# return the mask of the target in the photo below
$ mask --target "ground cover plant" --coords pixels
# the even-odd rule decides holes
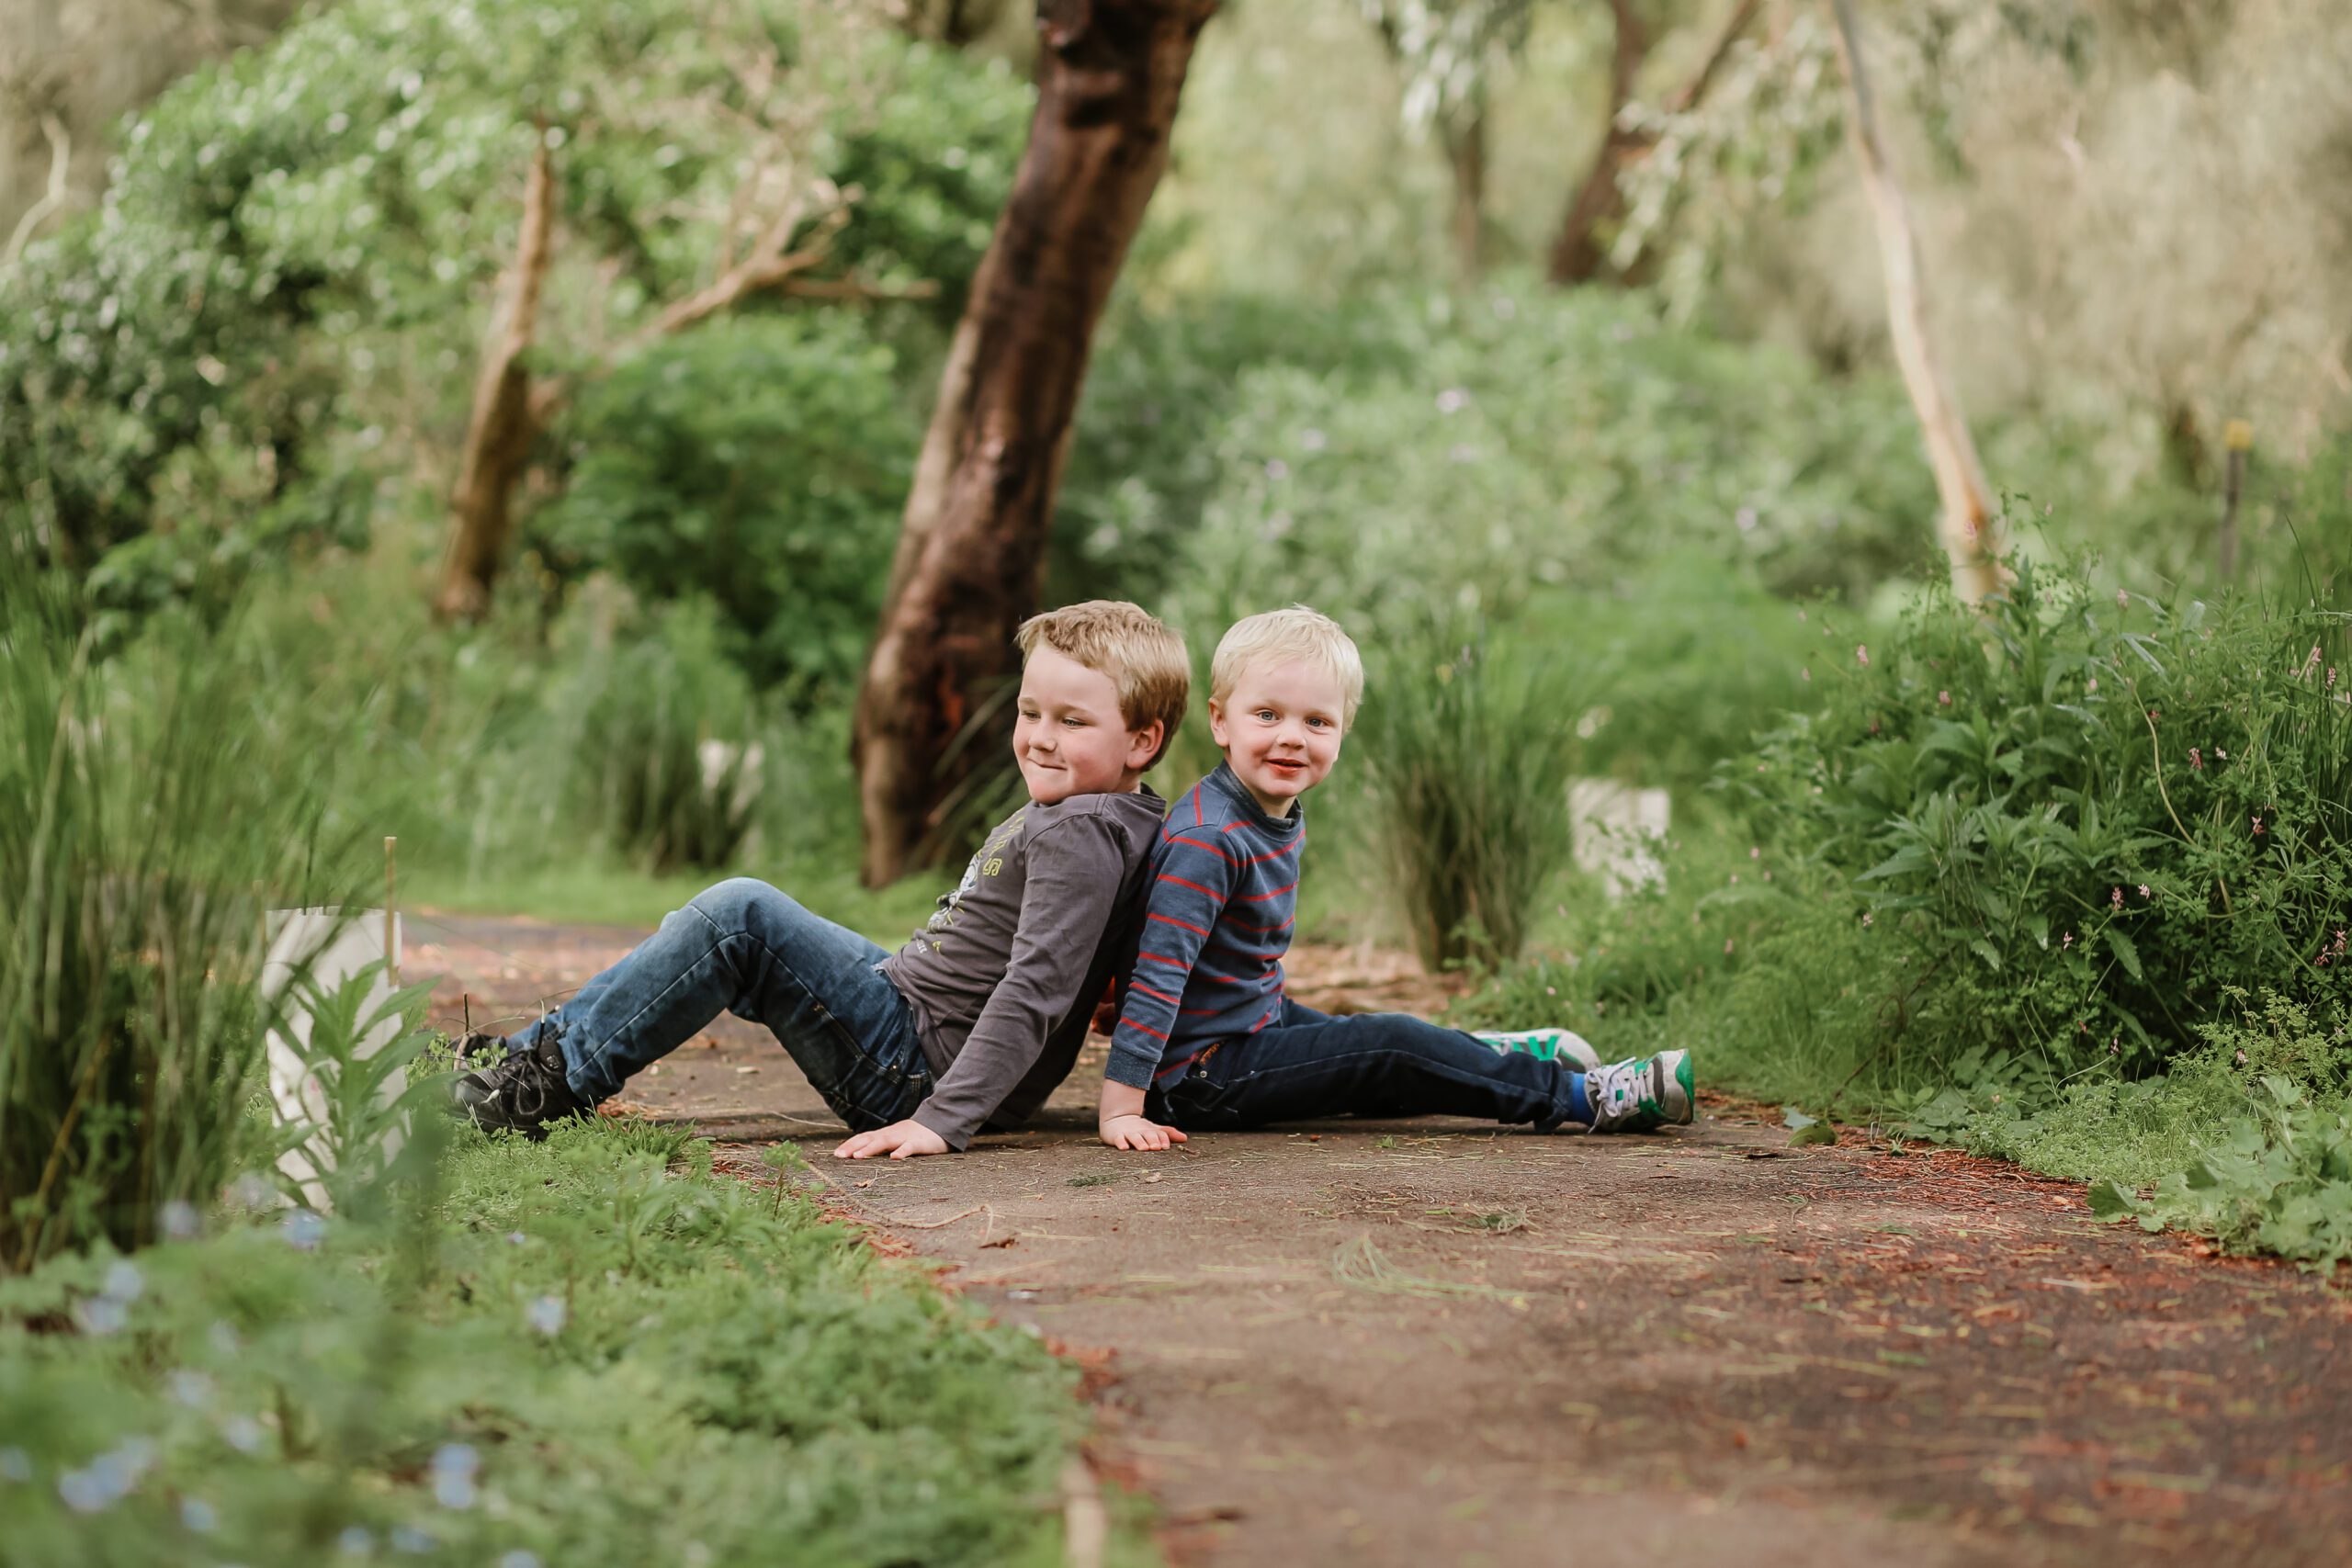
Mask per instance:
[[[848,1563],[1059,1562],[1061,1471],[1079,1427],[1073,1371],[1028,1337],[991,1325],[910,1268],[882,1260],[797,1190],[763,1190],[712,1170],[710,1149],[684,1134],[613,1122],[569,1126],[538,1145],[466,1133],[374,1224],[293,1210],[227,1213],[126,1258],[103,1246],[0,1282],[0,1562],[313,1563],[338,1554],[484,1563],[801,1561]]]

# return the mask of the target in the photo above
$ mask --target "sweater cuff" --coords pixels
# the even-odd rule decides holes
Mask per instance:
[[[910,1119],[939,1135],[952,1151],[960,1152],[966,1150],[973,1134],[973,1128],[936,1108],[933,1100],[928,1099],[912,1112]]]
[[[1104,1075],[1108,1081],[1140,1089],[1150,1090],[1159,1064],[1158,1054],[1147,1054],[1132,1048],[1114,1044],[1105,1065]]]

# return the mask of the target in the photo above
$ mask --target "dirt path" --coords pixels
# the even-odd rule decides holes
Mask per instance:
[[[1029,1133],[985,1138],[958,1158],[840,1168],[823,1156],[836,1125],[764,1031],[729,1020],[629,1091],[651,1115],[691,1118],[722,1140],[798,1139],[851,1211],[944,1265],[947,1282],[1086,1359],[1103,1417],[1097,1465],[1159,1500],[1178,1560],[1218,1564],[1484,1563],[2040,1564],[2148,1562],[2343,1564],[2352,1555],[2352,1298],[2285,1268],[2202,1259],[2188,1244],[2093,1224],[2075,1190],[1947,1152],[1903,1155],[1856,1145],[1795,1151],[1761,1118],[1719,1104],[1694,1128],[1642,1139],[1537,1138],[1442,1119],[1203,1137],[1170,1156],[1120,1155],[1092,1139],[1091,1089],[1074,1079]],[[452,919],[416,923],[412,969],[450,973],[435,1008],[524,1010],[622,952],[635,932]],[[1374,956],[1304,953],[1299,976],[1376,1006],[1428,1000],[1416,976]]]

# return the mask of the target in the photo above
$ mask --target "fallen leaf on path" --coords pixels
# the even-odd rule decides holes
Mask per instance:
[[[982,1242],[979,1246],[984,1249],[1009,1248],[1017,1244],[1017,1235],[1009,1235],[1001,1238]]]

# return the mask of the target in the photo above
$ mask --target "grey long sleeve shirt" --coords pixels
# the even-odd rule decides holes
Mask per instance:
[[[1147,789],[1133,793],[1075,795],[1050,806],[1026,805],[993,829],[929,923],[879,968],[913,1006],[934,1088],[913,1116],[956,1149],[963,1149],[981,1124],[1017,1125],[1036,1110],[1073,1066],[1093,1010],[1133,934],[1151,852],[1165,814],[1165,802]]]

